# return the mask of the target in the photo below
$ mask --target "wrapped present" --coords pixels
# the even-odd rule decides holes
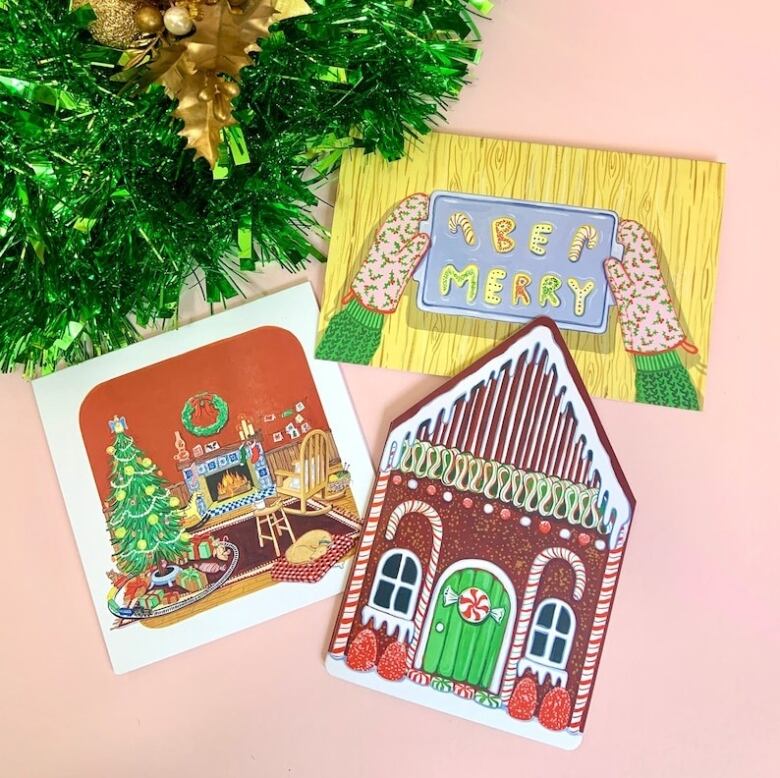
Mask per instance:
[[[149,592],[138,597],[138,605],[147,609],[153,609],[159,605],[161,601],[158,592],[154,591],[155,592]]]
[[[189,592],[197,592],[207,587],[208,581],[206,576],[203,572],[191,567],[181,570],[176,577],[176,583]]]
[[[137,598],[147,593],[149,588],[149,576],[137,576],[127,581],[123,589],[124,600],[127,605]]]
[[[166,590],[161,592],[160,591],[162,604],[168,605],[176,603],[180,599],[180,595],[177,591]]]
[[[194,561],[208,559],[213,556],[216,543],[213,537],[205,537],[193,538],[188,554],[188,559]]]

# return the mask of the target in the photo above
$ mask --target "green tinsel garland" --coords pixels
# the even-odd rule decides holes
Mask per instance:
[[[175,318],[183,285],[201,283],[208,301],[217,303],[237,294],[241,272],[274,261],[293,271],[318,254],[303,233],[323,231],[309,211],[318,202],[312,188],[337,167],[344,150],[355,145],[393,159],[402,155],[406,137],[425,134],[465,83],[469,64],[477,60],[475,10],[488,10],[487,0],[308,0],[314,13],[275,25],[252,66],[245,68],[236,113],[247,143],[250,164],[232,167],[225,180],[214,180],[207,164],[184,149],[179,122],[171,118],[172,104],[159,87],[131,97],[115,79],[119,52],[95,44],[84,27],[94,17],[88,6],[69,14],[67,0],[0,0],[0,265],[0,369],[7,371],[22,363],[27,373],[52,370],[61,361],[74,362],[123,346],[137,337],[135,326]],[[239,261],[235,253],[239,227],[251,232],[255,249]]]

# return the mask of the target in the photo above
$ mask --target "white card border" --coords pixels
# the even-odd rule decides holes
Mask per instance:
[[[240,597],[159,630],[133,625],[123,630],[111,630],[114,619],[105,602],[110,583],[105,574],[112,566],[111,549],[104,527],[105,519],[79,425],[80,406],[91,389],[102,382],[261,326],[280,326],[295,334],[303,347],[341,458],[350,464],[355,498],[360,515],[364,514],[375,471],[338,363],[314,359],[319,308],[311,285],[307,282],[298,285],[38,379],[32,382],[36,401],[106,647],[115,673],[124,673],[206,643],[339,593],[347,582],[348,565],[337,565],[317,584],[279,584]]]

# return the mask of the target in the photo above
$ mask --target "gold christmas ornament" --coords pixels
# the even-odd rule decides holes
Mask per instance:
[[[115,532],[115,536],[117,539],[121,539],[125,537],[127,533],[127,529],[123,527],[119,527]]]
[[[135,21],[135,14],[141,5],[141,0],[72,0],[72,10],[88,4],[91,6],[97,17],[94,22],[89,25],[89,30],[95,40],[103,45],[120,49],[125,49],[131,46],[136,37],[138,37],[141,31]]]
[[[142,33],[151,34],[157,33],[162,31],[164,26],[162,14],[158,8],[146,5],[143,5],[137,9],[134,15],[134,19],[137,27]]]
[[[181,6],[173,6],[166,11],[163,17],[165,28],[174,35],[179,36],[187,35],[193,28],[193,20],[187,9]]]
[[[312,13],[305,0],[242,0],[241,4],[228,0],[202,0],[193,19],[183,5],[170,7],[163,16],[166,29],[178,36],[187,35],[194,25],[194,33],[181,40],[164,36],[159,46],[151,55],[153,59],[138,80],[141,87],[157,82],[164,87],[169,97],[179,103],[173,114],[184,122],[184,127],[179,134],[188,139],[187,147],[195,150],[195,158],[204,157],[212,168],[217,164],[223,128],[237,124],[232,111],[232,100],[240,93],[240,70],[253,62],[251,55],[260,50],[258,40],[269,37],[269,26],[285,18]],[[168,20],[175,13],[177,21],[185,13],[190,24],[173,30]],[[143,61],[143,53],[140,58],[133,59],[128,67],[134,67]]]

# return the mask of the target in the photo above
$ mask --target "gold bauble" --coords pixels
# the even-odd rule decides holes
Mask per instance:
[[[121,539],[125,537],[127,533],[127,531],[125,527],[119,527],[115,532],[115,536],[117,539]]]
[[[189,541],[191,538],[191,534],[185,531],[180,533],[180,539],[185,542]]]
[[[128,465],[123,468],[123,470],[124,474],[130,476],[128,475],[132,475],[135,473],[135,469],[132,465]]]
[[[142,33],[156,33],[161,31],[164,27],[162,15],[158,8],[143,5],[136,10],[134,16],[135,24]]]
[[[159,522],[159,518],[156,514],[152,513],[154,514],[150,514],[147,520],[149,524],[153,526]]]
[[[119,490],[116,494],[116,499],[119,503],[120,502],[124,501],[126,497],[126,493],[125,490]]]
[[[146,550],[147,546],[147,542],[146,540],[142,538],[137,541],[136,545],[138,550],[142,550],[140,551]]]
[[[169,505],[174,508],[175,508],[179,506],[180,502],[179,498],[178,498],[174,496],[170,498]]]
[[[110,455],[113,455],[115,452],[115,448],[112,446],[110,446],[106,448],[106,453]]]
[[[152,464],[152,460],[150,458],[146,457],[141,460],[141,464],[145,467],[149,468]]]
[[[148,485],[144,490],[146,495],[150,496],[154,494],[156,487],[152,485]]]
[[[89,25],[90,32],[95,40],[104,45],[120,49],[127,49],[141,32],[134,18],[136,12],[142,4],[140,0],[72,0],[72,6],[74,10],[84,5],[90,4],[97,17],[95,21]]]

